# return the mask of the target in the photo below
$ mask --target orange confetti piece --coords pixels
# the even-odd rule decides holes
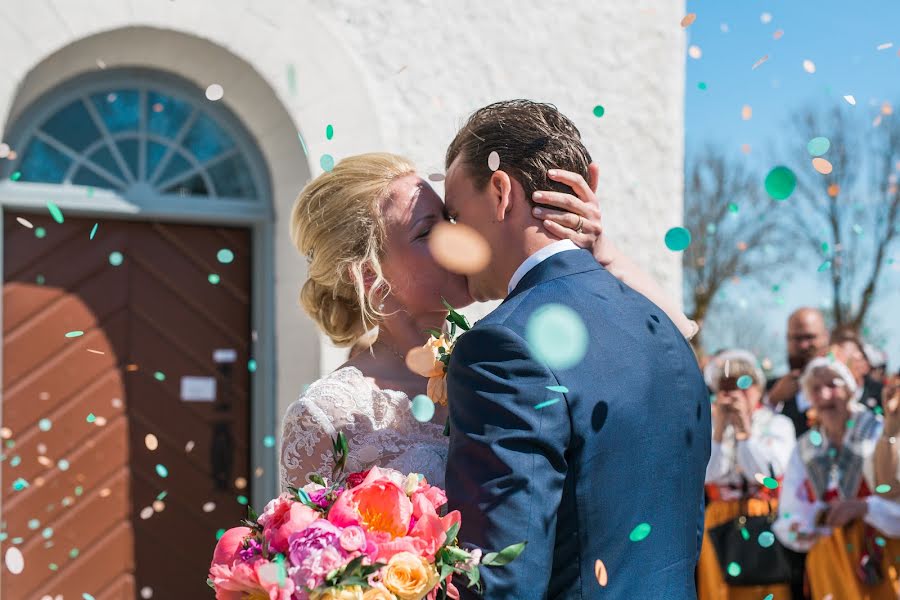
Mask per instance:
[[[608,583],[608,574],[605,565],[603,561],[598,559],[595,563],[595,575],[597,579],[600,586],[605,588]]]
[[[467,275],[478,273],[486,267],[490,259],[491,250],[485,239],[474,229],[462,224],[452,224],[444,222],[438,224],[433,228],[429,243],[429,248],[436,262],[452,273]]]
[[[750,120],[752,117],[752,107],[749,105],[744,105],[742,108],[741,115],[743,120]]]
[[[892,114],[893,110],[891,104],[888,102],[884,102],[882,105],[881,109],[881,113],[886,116],[888,116]]]
[[[737,243],[737,248],[742,252],[746,251],[748,247],[747,243],[742,241]]]
[[[779,29],[774,32],[773,37],[774,40],[778,40],[782,38],[784,34],[784,30]]]
[[[828,186],[827,192],[830,197],[837,197],[840,192],[840,186],[837,184],[832,184]]]
[[[702,51],[699,46],[693,45],[689,47],[688,53],[691,58],[696,59],[700,59],[702,56]]]
[[[803,67],[806,72],[811,74],[816,72],[816,67],[813,61],[807,59],[803,61]]]
[[[748,154],[751,152],[751,148],[750,144],[742,144],[741,149],[744,154]]]
[[[769,59],[769,55],[765,55],[757,61],[752,67],[752,70],[755,70]]]
[[[697,17],[696,13],[689,13],[685,15],[681,21],[681,25],[683,28],[687,28],[695,22]]]
[[[824,175],[828,175],[832,172],[833,168],[832,164],[827,160],[821,157],[817,157],[812,160],[812,164],[816,171]]]

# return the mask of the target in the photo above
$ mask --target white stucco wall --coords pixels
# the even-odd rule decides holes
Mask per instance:
[[[259,144],[270,168],[277,221],[275,301],[278,370],[276,384],[279,416],[305,385],[335,365],[341,355],[322,344],[296,303],[306,264],[296,256],[287,234],[287,217],[295,196],[309,176],[320,173],[319,159],[324,152],[339,158],[364,151],[389,150],[411,156],[425,173],[441,171],[445,147],[470,111],[495,100],[523,97],[552,102],[576,122],[601,170],[601,191],[607,232],[680,299],[680,256],[667,251],[662,241],[665,230],[681,222],[684,58],[683,0],[612,1],[577,0],[530,3],[514,0],[398,1],[376,4],[347,0],[5,0],[0,3],[0,124],[1,129],[27,103],[65,78],[101,67],[140,65],[172,71],[204,87],[219,82],[226,89],[224,101],[242,119]],[[596,104],[604,105],[607,114],[598,120],[591,112]],[[301,131],[310,155],[302,155],[296,132]],[[334,140],[324,137],[327,123],[335,126]]]

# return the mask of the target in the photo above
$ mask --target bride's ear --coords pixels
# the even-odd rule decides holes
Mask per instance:
[[[500,222],[504,221],[507,214],[512,206],[512,197],[513,188],[511,179],[506,172],[498,170],[493,173],[489,182],[489,192],[494,205],[495,218]]]
[[[351,281],[355,284],[361,279],[365,293],[368,294],[377,279],[377,275],[368,264],[362,266],[358,272],[352,265],[347,265],[347,274]]]

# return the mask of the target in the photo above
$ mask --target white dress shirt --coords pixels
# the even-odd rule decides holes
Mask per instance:
[[[525,275],[535,267],[549,258],[564,251],[581,249],[576,244],[569,239],[564,239],[550,244],[539,250],[527,258],[518,268],[514,273],[508,285],[508,295],[512,292]]]

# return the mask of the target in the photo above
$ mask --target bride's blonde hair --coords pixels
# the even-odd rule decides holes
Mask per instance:
[[[323,173],[304,187],[294,205],[291,217],[291,234],[294,244],[309,262],[308,277],[299,296],[302,306],[337,346],[350,346],[385,316],[378,307],[384,294],[391,289],[384,278],[380,261],[383,251],[386,231],[381,209],[382,201],[388,197],[390,185],[398,178],[416,172],[413,164],[402,156],[386,153],[368,153],[342,159],[330,172]],[[365,275],[374,275],[374,281],[367,293],[364,282]]]

